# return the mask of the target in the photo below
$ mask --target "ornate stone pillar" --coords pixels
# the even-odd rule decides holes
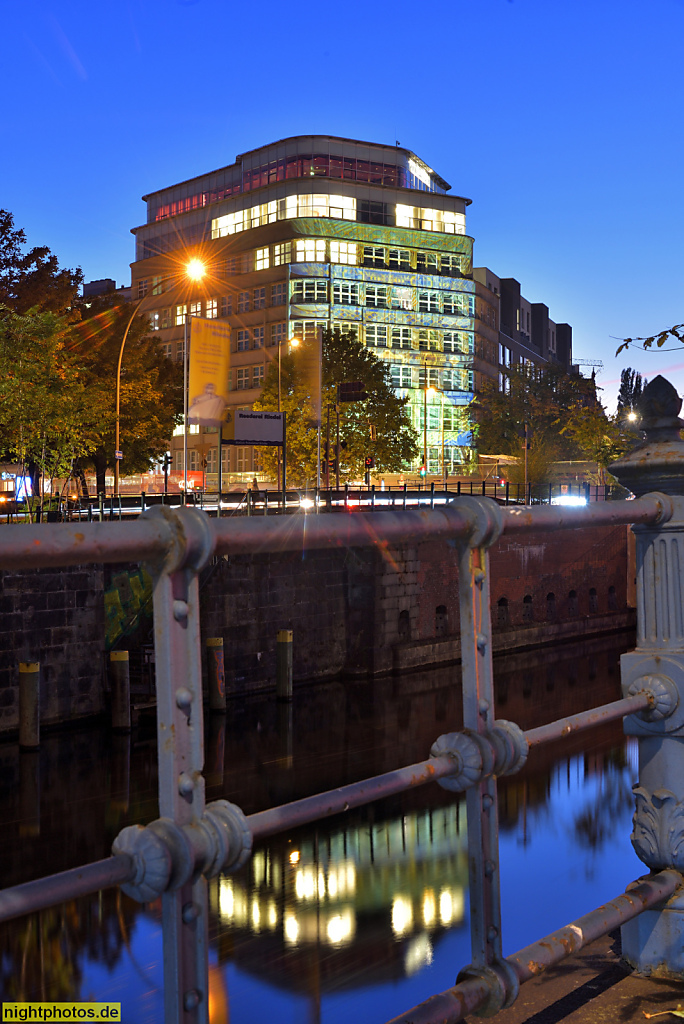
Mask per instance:
[[[659,375],[645,388],[640,406],[645,442],[610,467],[610,471],[637,497],[656,490],[670,496],[674,515],[662,526],[635,526],[637,586],[637,649],[621,657],[622,690],[626,697],[641,689],[646,676],[660,694],[653,709],[625,718],[625,734],[639,737],[639,782],[634,788],[636,804],[631,840],[639,858],[653,871],[668,867],[684,872],[684,442],[679,438],[684,422],[677,417],[683,403],[672,385]],[[623,956],[638,972],[656,976],[684,978],[684,890],[680,890],[660,909],[648,910],[622,928]]]

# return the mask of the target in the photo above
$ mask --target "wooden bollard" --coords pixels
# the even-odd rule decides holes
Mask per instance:
[[[129,732],[131,728],[129,651],[111,651],[110,656],[111,712],[112,716],[112,729],[117,732]]]
[[[293,690],[293,630],[282,629],[277,632],[276,661],[276,695],[278,700],[287,701],[292,700]]]
[[[226,713],[226,698],[223,638],[206,638],[205,642],[207,659],[208,692],[209,696],[209,707],[212,712]]]
[[[40,742],[40,662],[19,663],[19,747],[24,750],[34,750],[39,748]]]

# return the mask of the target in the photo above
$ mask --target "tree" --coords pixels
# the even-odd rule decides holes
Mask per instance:
[[[335,405],[337,385],[344,382],[361,381],[368,396],[364,401],[340,405],[340,438],[345,444],[340,460],[340,471],[343,479],[355,479],[363,476],[365,457],[374,457],[376,472],[398,472],[418,454],[417,437],[407,413],[407,400],[398,397],[393,389],[387,365],[355,339],[338,331],[323,333],[322,458],[324,453],[326,410]],[[287,413],[288,477],[299,485],[316,479],[317,445],[315,398],[305,378],[301,351],[297,349],[281,358],[281,409]],[[274,360],[267,375],[262,393],[254,408],[272,410],[278,409],[278,364]],[[264,457],[267,471],[275,478],[277,453],[269,448]],[[331,447],[336,443],[335,416],[331,410]]]
[[[14,219],[10,212],[0,209],[0,303],[19,313],[25,313],[30,309],[64,314],[74,307],[83,275],[81,269],[69,270],[60,267],[56,256],[45,246],[35,247],[27,252],[22,251],[27,241],[23,230],[14,228]]]
[[[639,403],[646,382],[643,382],[641,374],[630,367],[621,371],[621,380],[617,403],[617,412],[618,416],[623,416],[635,410]]]

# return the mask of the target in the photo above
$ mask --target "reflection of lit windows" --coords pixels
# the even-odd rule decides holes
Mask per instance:
[[[287,242],[274,245],[274,266],[280,266],[291,262],[291,242]]]
[[[278,917],[275,903],[272,899],[267,906],[267,924],[270,929],[274,929],[277,927]]]
[[[336,946],[350,942],[353,937],[355,930],[355,917],[351,908],[346,908],[342,913],[336,914],[329,918],[326,928],[327,938],[331,945]]]
[[[333,287],[333,300],[335,304],[355,305],[359,305],[359,287],[357,283],[345,282],[336,282]]]
[[[300,855],[299,851],[295,850],[290,853],[289,859],[291,864],[295,864],[299,862]]]
[[[290,912],[285,914],[284,923],[284,935],[287,942],[291,944],[296,944],[299,936],[299,926],[296,917]]]
[[[257,900],[253,900],[252,905],[252,910],[251,917],[253,930],[258,933],[260,930],[260,925],[261,917],[259,905]]]
[[[255,270],[259,270],[268,269],[270,265],[269,248],[267,247],[256,249],[255,256]]]
[[[376,347],[387,347],[387,326],[383,324],[366,324],[366,345]]]
[[[187,312],[187,307],[184,303],[183,305],[176,305],[175,310],[175,326],[180,326],[184,325]]]
[[[356,243],[344,242],[333,240],[330,243],[330,262],[349,265],[356,265],[357,261],[357,247]]]
[[[218,314],[218,303],[216,299],[207,299],[205,306],[205,314],[206,318],[211,319],[216,318]]]
[[[234,894],[231,880],[221,879],[219,883],[219,908],[221,916],[225,918],[232,919],[234,912]]]
[[[308,868],[297,870],[295,878],[295,893],[298,899],[312,899],[316,894],[316,879],[312,869]]]
[[[404,934],[412,927],[413,914],[411,901],[403,896],[395,896],[392,904],[391,921],[392,929],[395,934],[399,936]]]
[[[292,289],[292,301],[296,303],[301,303],[326,302],[327,298],[327,283],[325,280],[315,279],[310,280],[298,279],[293,282]]]
[[[326,242],[322,239],[302,239],[295,242],[295,254],[297,262],[325,262],[326,258]]]
[[[387,308],[387,286],[373,285],[368,284],[365,289],[366,295],[366,306],[378,308]]]
[[[431,926],[434,922],[436,917],[436,905],[434,891],[431,889],[425,891],[423,899],[422,910],[423,921],[427,927]]]
[[[406,949],[404,960],[406,974],[410,976],[432,963],[433,955],[432,945],[428,936],[424,934],[421,934],[412,939]]]
[[[253,877],[255,886],[261,885],[265,880],[265,859],[263,851],[257,851],[252,858],[252,865]]]

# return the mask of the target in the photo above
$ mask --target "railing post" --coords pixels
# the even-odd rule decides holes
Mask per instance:
[[[293,696],[293,630],[282,629],[277,632],[276,661],[276,696],[279,701],[291,701]]]
[[[666,524],[632,527],[636,537],[637,593],[637,649],[621,657],[622,688],[626,697],[639,688],[646,677],[663,694],[653,709],[625,718],[625,733],[639,738],[639,782],[634,788],[636,803],[631,840],[638,856],[653,871],[668,867],[684,873],[684,629],[684,444],[678,434],[684,424],[678,417],[682,403],[672,385],[659,375],[644,390],[639,409],[647,441],[608,468],[636,497],[655,491],[668,495],[674,512]],[[684,898],[681,888],[660,907],[648,910],[622,927],[622,955],[637,971],[647,975],[684,978]]]
[[[156,679],[160,818],[170,819],[174,826],[199,825],[205,809],[202,689],[198,573],[212,557],[214,541],[208,518],[198,510],[187,505],[172,512],[167,506],[154,506],[143,513],[143,519],[164,518],[179,540],[168,553],[164,562],[152,564]],[[167,1024],[208,1024],[208,904],[206,879],[202,876],[162,895],[163,960],[164,964],[164,1019]]]
[[[503,528],[503,514],[494,500],[480,497],[454,499],[453,505],[471,519],[472,527],[469,539],[459,545],[459,593],[462,652],[463,718],[464,727],[480,737],[493,727],[495,717],[494,698],[488,549],[499,537]],[[485,775],[482,781],[469,787],[466,793],[472,962],[458,978],[478,976],[492,967],[507,976],[508,1005],[516,997],[517,982],[504,960],[502,951],[498,828],[497,783],[491,766],[484,763]]]
[[[19,663],[19,745],[22,750],[34,750],[39,748],[40,744],[40,664],[36,662]]]
[[[112,729],[118,732],[128,732],[131,728],[129,651],[120,650],[110,652],[111,713]]]
[[[209,707],[211,711],[226,713],[227,708],[225,682],[224,651],[224,642],[222,637],[217,638],[206,638],[205,643],[207,665]]]

